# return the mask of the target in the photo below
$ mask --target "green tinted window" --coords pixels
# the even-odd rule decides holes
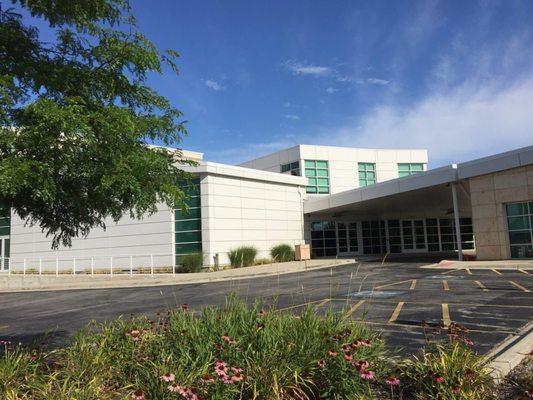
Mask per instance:
[[[305,160],[304,164],[305,166],[305,175],[308,179],[308,184],[306,189],[307,193],[316,194],[325,194],[329,193],[329,176],[328,161],[316,160]]]
[[[358,163],[358,168],[359,186],[362,187],[374,184],[376,183],[375,167],[375,163]]]
[[[300,176],[300,166],[299,161],[295,161],[290,163],[284,164],[280,166],[281,173],[289,173],[292,175],[296,176]]]
[[[398,163],[398,173],[399,177],[402,177],[411,175],[416,173],[421,172],[424,170],[424,164],[422,163]]]
[[[514,203],[506,204],[507,223],[509,238],[511,258],[533,258],[533,203],[522,202],[520,203]]]
[[[174,209],[174,226],[175,230],[174,241],[176,260],[176,264],[179,264],[181,257],[185,254],[198,252],[202,251],[201,216],[201,202],[200,183],[199,179],[194,179],[190,183],[183,187],[188,196],[186,203],[188,207],[186,210],[178,209]]]

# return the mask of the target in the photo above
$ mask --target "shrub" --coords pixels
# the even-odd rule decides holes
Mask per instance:
[[[404,382],[412,399],[433,399],[438,400],[442,399],[453,400],[479,400],[492,398],[491,394],[493,381],[488,368],[488,360],[484,357],[477,354],[460,341],[453,341],[449,343],[432,344],[419,355],[413,357],[405,363],[403,368]]]
[[[293,248],[291,245],[287,244],[280,244],[271,248],[270,252],[271,256],[275,261],[280,262],[284,262],[293,261],[295,257]]]
[[[253,265],[258,251],[254,246],[242,246],[235,249],[230,250],[228,253],[228,257],[230,260],[231,266],[235,268],[244,267]]]
[[[183,273],[200,272],[203,264],[203,253],[199,252],[200,253],[194,253],[183,255],[181,259],[181,265],[178,267],[177,272]]]
[[[222,308],[206,308],[200,313],[190,313],[185,306],[159,315],[154,322],[145,317],[121,319],[86,330],[77,335],[70,347],[48,353],[40,353],[34,360],[28,351],[10,350],[0,360],[0,398],[47,399],[131,399],[136,391],[138,398],[157,399],[197,398],[192,396],[179,396],[173,389],[194,390],[201,399],[229,400],[234,399],[333,399],[376,399],[376,381],[387,377],[389,358],[381,338],[362,323],[343,319],[343,314],[330,311],[319,317],[310,306],[298,316],[271,308],[264,309],[260,303],[250,306],[231,296]],[[362,378],[363,372],[374,377],[371,381]],[[364,369],[360,367],[363,361],[368,364]]]

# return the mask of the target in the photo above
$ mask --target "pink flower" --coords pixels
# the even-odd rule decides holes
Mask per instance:
[[[467,380],[472,380],[474,377],[474,372],[472,370],[468,369],[465,373],[465,376]]]
[[[444,382],[445,381],[444,377],[443,377],[439,375],[435,375],[434,378],[433,378],[435,382],[440,384]]]
[[[183,303],[185,304],[181,304],[180,307],[182,311],[188,311],[189,309],[189,307],[187,303]]]
[[[126,334],[126,336],[130,336],[131,337],[133,341],[138,341],[140,338],[140,331],[138,330],[132,330],[132,331]]]
[[[459,394],[461,392],[461,388],[459,386],[455,386],[452,388],[452,392],[455,394]]]
[[[175,383],[174,383],[170,385],[166,388],[171,392],[180,392],[182,391],[182,387],[178,385]]]
[[[231,381],[235,382],[239,382],[243,380],[244,378],[244,376],[240,373],[236,373],[231,377]]]
[[[357,340],[355,341],[351,344],[352,348],[356,349],[362,346],[363,344],[363,342],[361,340]]]
[[[231,369],[235,374],[239,374],[243,372],[243,369],[236,366],[232,366],[234,367],[231,367]]]
[[[167,373],[162,376],[161,375],[161,379],[165,382],[173,382],[175,379],[175,375],[171,373]]]
[[[260,310],[257,314],[257,316],[261,317],[266,315],[266,311],[262,310]]]
[[[213,376],[209,374],[205,374],[201,379],[204,383],[210,383],[215,381],[214,377]]]
[[[385,382],[390,385],[392,386],[396,386],[400,384],[400,380],[396,377],[395,376],[391,376],[387,378],[386,378]]]
[[[357,361],[353,363],[353,365],[357,370],[362,371],[366,370],[369,367],[369,363],[365,360],[360,360],[362,361]]]
[[[463,338],[463,341],[466,345],[471,346],[474,344],[472,340],[468,338]]]
[[[318,367],[322,369],[323,368],[325,367],[325,361],[321,359],[321,361],[320,359],[317,363]]]
[[[328,355],[331,357],[336,357],[338,353],[331,349],[331,350],[328,351]]]
[[[369,370],[361,369],[360,371],[360,375],[362,379],[367,380],[373,380],[375,376],[375,374],[374,372]]]
[[[362,343],[363,346],[366,347],[371,347],[372,345],[372,344],[371,340],[363,340]]]
[[[342,347],[342,349],[345,353],[350,351],[351,347],[352,347],[351,344],[344,344]]]
[[[132,392],[131,397],[130,395],[131,400],[145,400],[146,398],[144,393],[140,388],[133,393]]]
[[[344,356],[345,361],[352,361],[353,358],[351,354],[349,353],[345,353]]]

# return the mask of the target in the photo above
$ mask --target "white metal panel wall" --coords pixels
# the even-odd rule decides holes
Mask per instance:
[[[202,226],[203,248],[206,257],[204,261],[213,264],[213,258],[218,252],[220,263],[224,264],[229,263],[227,252],[232,249],[242,245],[253,245],[259,249],[258,257],[270,257],[269,253],[272,246],[280,243],[299,244],[303,242],[303,210],[302,197],[305,197],[305,189],[294,185],[233,177],[228,176],[208,175],[201,180],[202,205]]]
[[[122,264],[129,265],[129,257],[133,256],[134,267],[150,265],[150,255],[155,255],[154,260],[155,266],[171,266],[173,262],[173,212],[164,205],[160,205],[157,212],[140,220],[130,218],[126,216],[116,223],[111,220],[107,222],[106,230],[99,228],[92,229],[87,238],[74,238],[71,247],[60,246],[56,251],[51,248],[51,238],[47,238],[38,226],[31,227],[25,226],[24,221],[13,212],[11,226],[11,258],[19,265],[24,258],[34,266],[40,258],[44,260],[44,268],[55,266],[54,258],[59,257],[69,269],[72,263],[65,260],[76,257],[80,267],[88,267],[90,258],[95,258],[98,265],[108,267],[110,257],[114,257],[116,265]]]

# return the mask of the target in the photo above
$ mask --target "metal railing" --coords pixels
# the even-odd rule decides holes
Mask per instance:
[[[10,257],[0,257],[0,273],[6,273],[10,275],[36,275],[57,276],[76,275],[85,276],[106,275],[110,277],[117,275],[124,276],[143,275],[176,274],[176,268],[173,254],[163,254],[159,253],[144,255],[119,255],[107,256],[103,255],[89,256],[59,256],[51,258],[39,257],[16,258]]]

